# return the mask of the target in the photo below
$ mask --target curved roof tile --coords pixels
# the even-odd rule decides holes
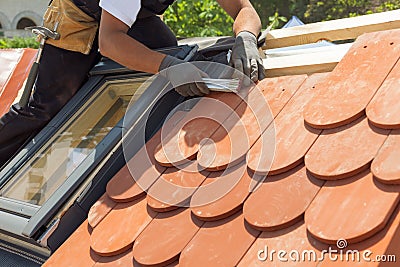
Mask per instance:
[[[398,74],[390,72],[400,56],[400,29],[362,35],[332,73],[314,75],[309,77],[291,76],[267,79],[259,84],[271,107],[277,135],[276,158],[260,155],[274,150],[275,145],[259,146],[261,131],[250,137],[256,144],[243,147],[247,155],[247,162],[239,160],[224,171],[219,169],[232,162],[228,160],[212,167],[211,174],[201,169],[197,161],[192,161],[189,169],[195,172],[186,177],[180,169],[187,165],[172,166],[198,156],[199,142],[205,138],[212,138],[219,126],[196,116],[204,114],[215,120],[224,121],[232,114],[203,104],[217,101],[225,104],[240,117],[247,118],[245,100],[253,98],[245,90],[240,97],[234,94],[214,93],[202,98],[192,110],[174,122],[165,135],[165,145],[169,160],[160,151],[160,132],[148,142],[150,161],[145,164],[140,158],[146,156],[142,151],[130,161],[132,174],[125,166],[109,183],[106,193],[92,209],[89,215],[90,225],[94,227],[92,232],[87,220],[43,266],[71,266],[71,262],[81,260],[79,266],[117,266],[118,262],[137,265],[141,263],[147,266],[253,266],[279,266],[287,263],[258,260],[259,253],[267,246],[270,250],[306,250],[321,253],[325,248],[337,249],[336,241],[344,237],[349,247],[377,254],[392,254],[400,258],[398,249],[400,240],[399,213],[400,188],[397,184],[399,180],[399,133],[385,129],[391,122],[375,123],[370,111],[366,119],[364,109],[390,113],[391,106],[377,107],[386,103],[384,99],[397,98],[397,90],[387,90],[395,84],[390,79]],[[184,196],[184,203],[195,203],[211,197],[213,201],[194,207],[182,207],[154,202],[152,191],[162,191],[162,179],[178,184],[198,187],[186,194],[180,189],[165,192]],[[344,267],[344,262],[334,262],[326,258],[322,263],[311,261],[296,262],[300,266],[338,265]],[[243,122],[247,131],[258,128],[253,120]],[[139,187],[131,177],[145,180],[144,186]],[[219,185],[207,195],[206,184]],[[242,145],[233,133],[230,137],[233,144]],[[205,148],[201,157],[212,157]],[[264,135],[276,133],[267,127]],[[152,245],[162,253],[158,254],[151,250]],[[222,150],[217,142],[217,158]],[[380,262],[370,262],[370,266],[378,266]],[[183,147],[184,154],[174,153]],[[221,195],[223,187],[230,189]],[[221,133],[218,141],[226,137]],[[376,92],[375,99],[368,105]],[[267,167],[272,165],[271,174]]]

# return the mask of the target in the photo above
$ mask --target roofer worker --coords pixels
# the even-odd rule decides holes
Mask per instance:
[[[0,119],[0,166],[7,162],[27,140],[43,128],[49,121],[67,102],[77,91],[87,79],[89,71],[100,59],[98,51],[100,47],[101,54],[108,57],[130,69],[151,73],[156,73],[171,66],[177,65],[184,62],[176,58],[154,51],[153,49],[177,45],[176,37],[157,15],[162,14],[174,0],[99,0],[68,0],[53,0],[46,11],[44,18],[44,26],[49,29],[57,31],[62,37],[58,40],[48,39],[44,45],[33,93],[26,107],[12,106],[9,112]],[[233,28],[236,38],[235,43],[232,49],[231,65],[248,76],[254,81],[264,77],[264,71],[257,47],[256,37],[259,33],[261,28],[260,20],[256,12],[248,0],[217,0],[223,9],[235,20]],[[208,88],[201,84],[192,83],[180,86],[175,89],[184,96],[204,95],[208,93]],[[187,76],[195,78],[203,73],[190,63],[190,68],[184,67],[184,73],[171,74],[167,77],[174,86],[175,79]]]

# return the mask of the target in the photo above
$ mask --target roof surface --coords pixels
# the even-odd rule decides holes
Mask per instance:
[[[27,48],[28,49],[0,49],[0,116],[6,113],[16,98],[19,90],[22,86],[29,73],[30,67],[34,60],[36,54],[36,50]]]
[[[88,218],[45,264],[45,266],[179,266],[330,266],[396,266],[396,263],[380,264],[376,261],[348,262],[326,258],[321,262],[313,261],[284,262],[267,256],[271,250],[299,251],[310,250],[320,253],[323,249],[371,251],[370,258],[374,260],[376,255],[396,255],[400,261],[400,215],[399,211],[400,187],[400,130],[400,78],[400,29],[361,35],[344,58],[331,73],[268,78],[258,84],[260,91],[253,88],[242,90],[240,94],[214,93],[202,99],[190,112],[176,112],[163,128],[167,137],[160,147],[161,132],[157,133],[115,176],[108,184],[106,192],[91,209]],[[181,170],[172,166],[182,164],[187,158],[193,161],[188,168],[192,170],[202,165],[202,171]],[[236,112],[213,108],[210,99],[221,101]],[[200,188],[196,191],[170,187],[166,181],[180,186]],[[226,130],[206,117],[226,122]],[[233,184],[233,189],[221,195],[221,189]],[[193,206],[178,208],[175,204],[188,202]],[[206,137],[214,141],[198,145]],[[261,103],[268,101],[269,108]],[[243,129],[248,139],[243,139]],[[274,145],[270,140],[275,135]]]

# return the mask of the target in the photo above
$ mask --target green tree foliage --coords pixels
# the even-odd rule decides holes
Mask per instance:
[[[302,19],[307,7],[309,0],[250,0],[253,5],[257,11],[260,17],[262,22],[263,28],[265,28],[274,22],[274,28],[278,28],[284,25],[284,24],[291,16],[295,15]],[[287,18],[285,19],[279,19],[279,24],[276,24],[276,18]]]
[[[232,35],[232,28],[233,20],[218,4],[216,0],[178,0],[171,6],[167,10],[164,14],[164,20],[169,27],[173,30],[178,37],[211,36]],[[280,27],[286,22],[288,17],[292,14],[305,12],[308,0],[297,1],[293,0],[250,0],[259,14],[264,28],[272,24],[274,28]]]
[[[179,0],[172,4],[164,14],[163,18],[166,23],[175,33],[178,37],[209,36],[213,36],[232,35],[232,30],[233,20],[218,4],[215,0],[205,0],[201,1],[195,0]]]
[[[284,17],[288,19],[295,15],[305,22],[307,23],[344,18],[373,13],[392,10],[400,8],[400,0],[319,0],[256,0],[250,0],[259,14],[263,23],[263,28],[270,24],[273,20],[271,17]],[[280,20],[278,27],[282,26],[285,20]]]
[[[28,47],[33,48],[38,48],[39,44],[36,40],[36,38],[34,37],[22,38],[24,37],[16,37],[12,38],[0,38],[0,49],[9,48],[26,48]]]
[[[387,1],[377,0],[346,0],[328,1],[310,0],[307,6],[307,10],[304,14],[304,20],[307,22],[315,22],[342,18],[351,17],[379,12],[388,11],[400,8],[400,0],[391,0]]]
[[[274,28],[281,28],[294,14],[307,23],[343,18],[378,12],[400,9],[400,0],[250,0],[257,11],[262,21],[263,29],[270,25]],[[175,33],[178,37],[213,36],[232,35],[232,30],[233,20],[229,16],[218,4],[216,0],[178,0],[164,13],[164,20],[167,24]],[[0,38],[0,48],[38,47],[38,44],[34,38],[17,38],[12,39]]]
[[[305,22],[311,22],[329,20],[347,17],[352,17],[365,14],[372,13],[371,9],[372,5],[371,0],[347,0],[327,1],[311,0],[307,7],[307,10],[304,15]]]
[[[385,1],[379,5],[376,9],[377,12],[389,11],[391,10],[400,9],[400,1],[398,0],[392,0],[388,1]]]

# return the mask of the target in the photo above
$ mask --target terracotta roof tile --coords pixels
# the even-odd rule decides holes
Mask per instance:
[[[102,257],[98,260],[94,266],[95,267],[134,267],[134,262],[133,258],[132,251],[131,249],[127,251],[116,256],[106,257]]]
[[[394,184],[400,184],[400,131],[396,130],[391,132],[389,136],[381,148],[373,161],[371,166],[371,170],[375,177],[383,183]]]
[[[272,176],[268,177],[264,183],[248,198],[244,204],[243,211],[247,222],[253,227],[262,231],[272,231],[288,227],[292,225],[303,218],[303,214],[317,194],[324,182],[317,179],[308,174],[303,164],[281,175]]]
[[[146,146],[139,151],[116,175],[115,177],[108,182],[106,190],[110,198],[117,202],[129,202],[145,195],[145,190],[149,188],[166,169],[167,168],[161,166],[156,163],[152,155],[155,148],[160,142],[161,138],[161,132],[158,132],[151,140],[147,142]],[[142,162],[135,168],[128,168],[129,162]],[[140,178],[140,185],[135,182]]]
[[[115,207],[117,203],[112,200],[108,195],[109,194],[104,194],[100,199],[93,204],[89,211],[88,216],[88,222],[91,227],[94,228],[98,225],[111,210]]]
[[[358,266],[363,267],[397,267],[398,265],[399,250],[400,244],[400,205],[392,215],[388,224],[383,230],[365,241],[350,245],[343,250],[343,253],[353,250],[358,250],[360,253],[360,258],[362,259],[364,253],[370,261],[362,260],[358,262],[352,261],[347,262],[345,261],[336,261],[326,260],[321,263],[321,267],[335,266],[346,267]],[[395,255],[397,261],[389,262],[386,257],[386,262],[380,262],[376,257],[382,255]],[[340,256],[338,252],[337,256]]]
[[[44,263],[43,267],[50,267],[73,266],[93,266],[101,257],[93,251],[90,247],[90,235],[92,231],[86,220],[69,238],[66,242],[64,242],[61,246],[52,256],[49,260]]]
[[[346,178],[356,174],[368,168],[375,155],[386,139],[389,131],[377,128],[369,123],[365,116],[351,123],[334,129],[324,130],[315,143],[308,152],[305,157],[305,163],[308,170],[314,175],[319,178],[329,180],[333,180]]]
[[[182,119],[181,124],[163,138],[163,144],[158,146],[156,150],[155,157],[158,163],[164,166],[171,167],[185,163],[187,159],[192,159],[196,157],[200,141],[214,133],[218,127],[220,123],[224,121],[240,103],[242,99],[240,95],[221,93],[211,93],[209,97],[201,99],[197,105]],[[248,93],[248,89],[242,93],[242,97],[246,97]]]
[[[344,238],[350,243],[355,243],[366,239],[384,228],[397,205],[400,199],[400,186],[385,185],[375,180],[369,170],[347,179],[326,182],[305,213],[305,218],[307,229],[317,238],[328,243],[335,243],[339,240]]]
[[[158,131],[146,144],[143,148],[138,151],[132,159],[111,179],[107,185],[106,191],[110,198],[117,202],[128,202],[139,198],[145,194],[145,190],[149,188],[166,169],[165,167],[159,165],[154,158],[154,152],[156,148],[160,143],[162,132]],[[163,126],[163,133],[169,133],[179,122],[185,116],[186,112],[178,111],[170,117],[168,121]],[[135,168],[129,168],[127,167],[134,164]],[[136,166],[135,162],[139,162],[142,163]],[[140,184],[135,183],[140,179]]]
[[[307,76],[288,76],[268,79],[258,84],[269,104],[274,122],[268,126],[268,117],[264,118],[262,131],[254,119],[243,120],[244,129],[253,133],[250,144],[246,144],[235,131],[235,114],[240,118],[253,118],[245,101],[252,105],[259,106],[253,98],[253,89],[242,91],[240,97],[233,94],[215,93],[203,98],[187,113],[183,113],[164,127],[164,142],[160,145],[161,135],[160,131],[147,144],[149,151],[140,151],[108,184],[106,193],[90,211],[89,221],[94,230],[79,240],[82,230],[77,231],[50,259],[49,263],[59,262],[60,255],[68,254],[70,258],[91,259],[86,266],[92,266],[95,261],[98,266],[117,266],[123,262],[128,266],[178,266],[292,266],[291,262],[274,261],[258,259],[259,253],[266,245],[270,251],[313,250],[319,258],[324,249],[338,249],[340,244],[347,241],[348,247],[365,251],[369,249],[375,254],[393,254],[400,258],[399,202],[400,198],[399,130],[392,130],[396,116],[382,123],[375,119],[393,111],[397,113],[394,101],[392,110],[383,98],[396,98],[397,93],[394,80],[396,68],[392,69],[400,55],[400,30],[367,34],[361,36],[332,73]],[[225,142],[240,147],[235,157],[226,157],[223,152],[232,152],[231,147],[225,147]],[[205,138],[213,139],[215,146],[209,149],[199,144]],[[295,266],[320,266],[318,261],[300,261]],[[224,120],[232,120],[226,131],[218,130]],[[207,157],[217,156],[217,164],[205,164]],[[322,266],[334,263],[325,257]],[[135,183],[135,179],[145,182],[140,186]],[[202,170],[201,165],[208,167],[210,172]],[[221,108],[221,103],[225,104],[226,111]],[[87,220],[80,229],[88,226]],[[337,266],[345,266],[342,260]],[[272,172],[267,172],[272,163]],[[375,261],[371,266],[379,266]]]
[[[257,237],[259,232],[247,225],[244,221],[243,215],[239,212],[227,218],[218,221],[205,223],[194,237],[182,252],[179,261],[180,266],[233,266],[237,265],[239,261]]]
[[[172,210],[178,208],[177,205],[189,206],[190,198],[194,192],[205,180],[209,173],[207,172],[197,172],[181,170],[174,168],[168,168],[154,184],[149,190],[147,196],[147,200],[148,204],[153,210],[163,212]]]
[[[202,226],[203,222],[194,218],[189,209],[179,209],[174,211],[166,213],[159,213],[143,232],[137,238],[133,247],[133,255],[135,260],[140,264],[147,266],[154,266],[162,264],[168,264],[177,260],[181,252]]]
[[[224,121],[223,126],[218,128],[216,132],[209,137],[210,139],[200,146],[198,160],[200,165],[211,171],[215,171],[224,169],[230,164],[235,164],[241,161],[245,156],[247,152],[273,120],[274,117],[278,114],[304,81],[307,77],[304,75],[281,78],[272,78],[261,81],[259,85],[251,91],[248,95],[235,110],[235,112]],[[240,145],[236,144],[234,140],[241,140]]]
[[[242,204],[249,194],[249,189],[251,184],[252,178],[248,173],[245,162],[243,162],[224,171],[212,172],[202,185],[194,194],[191,200],[191,209],[194,215],[204,221],[211,221],[225,218],[235,213],[240,209]]]
[[[308,78],[297,91],[295,95],[287,104],[276,118],[273,125],[269,126],[269,131],[265,131],[261,137],[251,149],[248,154],[247,160],[249,168],[253,171],[260,174],[268,174],[272,175],[284,172],[299,164],[308,150],[314,142],[321,131],[311,129],[304,124],[303,111],[305,106],[316,93],[315,84],[328,75],[324,73],[322,74],[315,74]],[[272,139],[268,136],[275,133],[275,151],[273,163],[269,162],[271,155],[267,152],[273,144],[267,141]]]
[[[93,231],[91,238],[90,246],[96,253],[102,256],[114,256],[131,248],[134,241],[141,232],[151,221],[151,220],[157,214],[148,209],[145,197],[132,202],[122,203],[116,205],[110,212],[106,218],[101,221]]]
[[[317,260],[301,261],[301,256],[295,263],[287,261],[279,261],[277,253],[280,250],[287,251],[288,254],[292,251],[314,251],[318,252],[328,248],[329,246],[315,239],[307,233],[305,225],[303,220],[300,221],[284,229],[268,232],[262,232],[241,260],[237,267],[260,266],[287,266],[292,264],[298,266],[317,267],[318,263]],[[289,255],[286,255],[282,257],[288,259]],[[297,254],[293,254],[292,257],[296,258]],[[271,252],[275,249],[275,253]],[[316,252],[317,257],[319,256]]]
[[[347,124],[363,115],[366,107],[380,86],[399,58],[400,54],[400,30],[388,31],[364,34],[357,39],[348,52],[331,73],[325,80],[316,86],[319,94],[314,97],[304,110],[304,117],[306,122],[316,128],[332,128]],[[381,53],[384,49],[385,53]]]
[[[23,84],[29,73],[32,64],[35,58],[36,50],[28,48],[26,49],[0,49],[0,116],[6,113],[18,95],[18,91],[22,88]]]
[[[369,104],[366,109],[366,113],[369,120],[375,125],[381,128],[390,129],[396,129],[400,128],[400,100],[400,62],[398,61],[374,97]]]

